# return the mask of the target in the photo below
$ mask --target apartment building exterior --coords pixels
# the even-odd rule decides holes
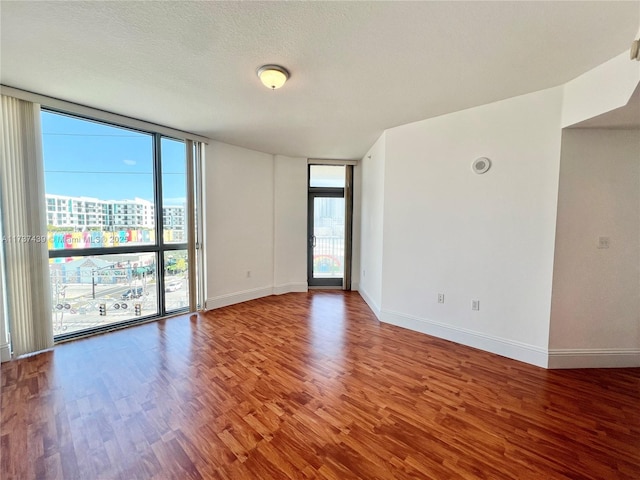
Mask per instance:
[[[47,216],[47,225],[58,227],[72,227],[76,226],[91,227],[100,227],[108,225],[109,207],[109,203],[98,199],[85,197],[74,197],[46,194]]]
[[[89,228],[109,231],[132,228],[140,228],[153,229],[155,225],[155,207],[153,202],[140,198],[121,200],[104,200],[88,197],[78,197],[46,194],[47,214],[47,225],[54,227],[65,227],[76,230]],[[186,228],[185,206],[176,205],[163,207],[163,224],[166,230],[172,230],[176,235],[182,235]]]

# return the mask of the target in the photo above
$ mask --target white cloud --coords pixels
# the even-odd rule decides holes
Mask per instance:
[[[125,159],[123,161],[124,164],[129,165],[131,166],[136,165],[137,162],[135,160]]]

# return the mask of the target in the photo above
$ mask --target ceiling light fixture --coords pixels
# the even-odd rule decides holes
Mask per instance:
[[[276,65],[264,65],[257,70],[257,74],[263,84],[268,88],[274,90],[283,86],[289,77],[289,72],[283,67]]]

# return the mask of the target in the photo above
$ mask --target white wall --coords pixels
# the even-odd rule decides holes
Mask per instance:
[[[640,62],[630,62],[626,52],[559,87],[387,130],[362,161],[361,293],[381,320],[534,364],[553,368],[576,367],[640,366],[640,131],[565,131],[561,128],[579,123],[626,104],[640,80]],[[483,155],[493,160],[493,168],[481,177],[470,172],[471,161]],[[611,236],[611,249],[595,249],[598,236]],[[480,311],[471,311],[471,300],[480,300]],[[437,303],[439,292],[445,295],[445,303]],[[371,267],[376,273],[367,280]]]
[[[640,130],[567,129],[563,132],[559,195],[550,338],[550,368],[574,368],[594,366],[640,366]],[[610,248],[598,249],[598,237],[610,237]]]
[[[562,88],[555,88],[391,129],[386,132],[386,150],[384,182],[384,225],[382,265],[382,320],[546,367],[547,355],[560,153]],[[494,162],[491,170],[482,176],[471,172],[472,160],[485,155]],[[472,299],[480,300],[480,311],[471,311]],[[445,304],[437,303],[437,293],[445,294]],[[371,248],[363,233],[363,250]],[[378,195],[369,191],[368,198]]]
[[[382,302],[383,246],[383,224],[384,218],[383,211],[385,196],[385,142],[386,134],[383,133],[361,161],[359,166],[361,182],[360,193],[360,217],[359,280],[358,291],[379,318]]]
[[[275,238],[274,249],[274,293],[285,293],[294,291],[303,292],[307,291],[307,180],[307,158],[295,158],[278,155],[275,157],[274,178],[274,232]]]
[[[206,245],[207,277],[206,308],[211,309],[269,295],[306,290],[306,159],[277,156],[212,141],[205,149],[206,160],[204,193],[206,206]]]
[[[213,308],[270,294],[273,286],[274,225],[273,184],[274,168],[272,155],[254,151],[217,142],[211,142],[205,149],[206,167],[206,179],[204,190],[206,205],[206,219],[207,297],[206,308]]]
[[[627,104],[640,80],[640,62],[629,60],[629,53],[625,52],[583,74],[563,86],[562,126],[567,127],[623,106]]]

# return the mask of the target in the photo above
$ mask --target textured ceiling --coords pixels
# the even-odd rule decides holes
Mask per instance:
[[[4,84],[157,123],[261,151],[314,158],[360,158],[384,129],[398,125],[562,84],[629,48],[640,23],[640,2],[177,2],[4,2],[0,3],[1,29],[0,81]],[[280,63],[292,72],[291,80],[279,91],[267,91],[256,77],[255,70],[264,63]]]

